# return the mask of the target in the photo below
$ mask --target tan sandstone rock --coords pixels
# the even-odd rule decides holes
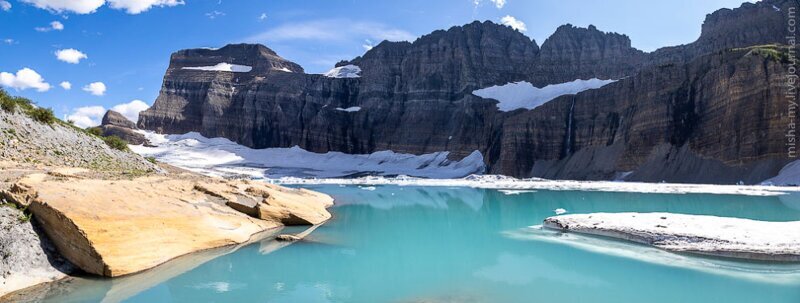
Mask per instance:
[[[324,208],[331,205],[332,198],[324,194],[246,181],[228,181],[197,177],[151,176],[127,180],[100,180],[96,179],[55,177],[45,174],[33,174],[19,181],[14,192],[3,193],[30,202],[29,209],[63,256],[88,273],[113,277],[142,271],[188,253],[215,247],[246,242],[254,234],[284,224],[319,223],[331,217]],[[254,201],[258,207],[269,206],[272,212],[249,212],[232,206],[250,200]]]

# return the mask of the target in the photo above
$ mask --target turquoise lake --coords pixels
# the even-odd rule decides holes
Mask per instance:
[[[326,185],[305,187],[331,194],[338,203],[331,210],[335,218],[312,231],[305,241],[289,244],[273,241],[274,235],[266,234],[264,240],[237,247],[212,250],[185,257],[141,274],[112,280],[73,279],[34,295],[38,300],[49,302],[418,302],[704,302],[775,302],[800,303],[800,265],[759,262],[743,262],[670,253],[644,246],[604,239],[551,232],[532,228],[561,207],[571,213],[608,212],[666,212],[737,217],[771,221],[800,220],[800,203],[785,197],[696,194],[656,194],[562,191],[540,191],[508,194],[495,190],[454,187],[378,186],[370,187]],[[300,233],[305,228],[286,228],[279,233]]]

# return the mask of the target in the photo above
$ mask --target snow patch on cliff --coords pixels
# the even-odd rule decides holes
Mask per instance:
[[[510,111],[522,108],[529,109],[535,108],[555,98],[563,95],[576,94],[586,90],[599,88],[616,81],[611,79],[607,80],[594,78],[586,80],[578,79],[570,82],[548,85],[542,88],[538,88],[529,82],[523,81],[510,83],[498,86],[493,86],[473,91],[472,94],[484,98],[494,99],[500,102],[497,105],[500,111]]]
[[[421,155],[403,154],[390,151],[381,151],[370,154],[347,154],[339,152],[313,153],[297,147],[283,148],[253,149],[236,143],[224,138],[207,138],[197,133],[193,132],[182,135],[162,135],[147,131],[140,131],[154,147],[140,145],[130,146],[133,151],[144,156],[153,157],[162,162],[204,174],[224,177],[235,176],[257,179],[286,177],[317,178],[337,178],[367,175],[379,175],[384,176],[407,175],[428,178],[458,178],[486,171],[483,156],[477,150],[459,161],[448,160],[449,152],[439,152]]]
[[[338,111],[351,112],[357,112],[361,110],[361,107],[355,106],[353,107],[344,108],[338,107],[334,109]]]
[[[766,180],[762,182],[762,185],[768,185],[791,186],[796,186],[800,185],[800,160],[796,160],[787,164],[780,170],[778,175],[772,178]]]
[[[334,68],[327,72],[322,75],[333,78],[360,78],[361,68],[355,65],[345,65],[338,67]]]
[[[182,69],[189,70],[215,71],[239,72],[250,72],[252,69],[252,67],[243,65],[231,64],[223,62],[217,64],[213,66],[186,67],[182,67]]]

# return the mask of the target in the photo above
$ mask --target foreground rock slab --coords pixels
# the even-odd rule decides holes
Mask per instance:
[[[571,232],[616,238],[654,246],[670,251],[694,253],[715,256],[755,260],[800,262],[800,221],[786,222],[770,222],[736,218],[665,213],[595,213],[591,214],[578,214],[550,217],[544,220],[543,227]]]
[[[47,174],[30,174],[18,182],[12,195],[4,195],[9,198],[24,197],[25,201],[14,201],[20,204],[26,204],[36,220],[63,256],[78,267],[88,273],[112,277],[129,274],[148,269],[182,255],[205,249],[246,242],[255,234],[284,224],[297,223],[295,218],[313,218],[313,222],[321,222],[331,217],[324,208],[332,204],[332,198],[326,195],[304,190],[290,189],[258,182],[217,180],[193,175],[177,176],[173,175],[153,176],[117,180],[97,179]],[[228,206],[229,199],[253,200],[275,209],[276,217],[255,217]],[[265,196],[282,202],[278,206],[265,204]],[[213,187],[214,191],[201,189]]]

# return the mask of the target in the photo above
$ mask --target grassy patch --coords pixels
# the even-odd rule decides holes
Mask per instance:
[[[732,50],[737,51],[747,51],[746,56],[752,56],[757,55],[774,61],[786,63],[789,61],[789,47],[784,45],[772,44],[768,44],[764,45],[759,45],[742,48],[736,48]]]
[[[153,157],[145,157],[145,159],[149,162],[153,164],[157,164],[157,160]]]
[[[112,136],[103,137],[103,141],[110,147],[121,151],[127,151],[129,150],[128,146],[126,142],[120,138],[112,135]]]
[[[45,108],[37,107],[28,112],[28,115],[35,120],[42,123],[51,125],[57,120],[51,108]]]

